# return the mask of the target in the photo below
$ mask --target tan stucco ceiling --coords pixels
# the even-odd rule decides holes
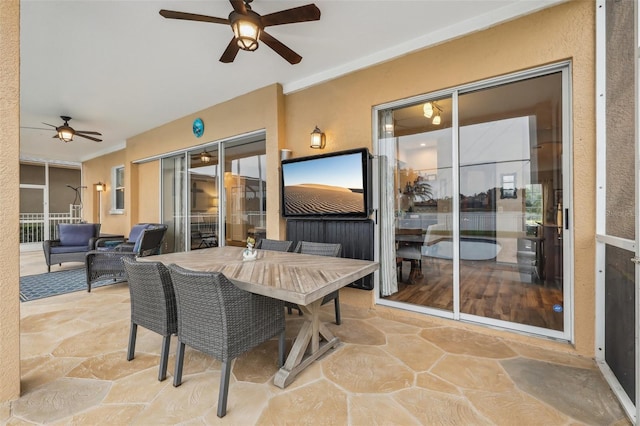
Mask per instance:
[[[434,44],[557,4],[564,0],[315,0],[322,14],[320,21],[271,27],[269,33],[301,55],[302,63],[292,66],[263,44],[254,52],[240,51],[234,63],[224,64],[218,60],[232,36],[230,28],[224,25],[163,19],[157,12],[163,8],[226,18],[232,8],[227,0],[173,1],[21,0],[21,126],[47,128],[41,122],[61,125],[60,114],[74,118],[69,124],[77,130],[98,130],[105,140],[99,144],[79,137],[67,145],[53,138],[53,130],[21,129],[21,158],[26,159],[47,159],[77,162],[123,148],[126,139],[160,125],[272,83],[281,82],[286,93]],[[310,3],[304,0],[255,0],[252,6],[257,13],[265,14]]]

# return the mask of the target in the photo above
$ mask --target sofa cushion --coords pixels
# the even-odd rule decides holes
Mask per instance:
[[[96,237],[96,228],[94,224],[59,224],[59,233],[60,245],[67,246],[83,246],[88,247],[89,241],[92,237]]]
[[[89,251],[89,247],[88,245],[80,246],[67,246],[61,245],[59,246],[52,246],[50,249],[50,253],[55,254],[71,253],[80,252],[85,252]]]

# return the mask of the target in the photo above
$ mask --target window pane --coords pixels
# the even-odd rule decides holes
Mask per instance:
[[[266,167],[265,140],[244,143],[225,148],[225,166],[224,185],[226,196],[226,244],[245,246],[247,236],[254,236],[256,240],[262,238],[266,233]]]
[[[459,95],[460,219],[460,308],[463,313],[556,330],[563,330],[562,253],[562,77],[560,72]]]
[[[218,191],[220,172],[220,166],[216,147],[189,152],[189,167],[188,174],[189,178],[190,218],[189,222],[190,230],[190,246],[192,250],[217,246],[219,233],[218,224],[219,205],[220,197]]]

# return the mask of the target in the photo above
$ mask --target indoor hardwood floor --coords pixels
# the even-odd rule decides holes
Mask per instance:
[[[461,261],[460,288],[461,312],[485,317],[556,330],[563,330],[563,313],[554,311],[554,306],[563,306],[563,292],[554,285],[549,285],[543,281],[535,283],[522,283],[517,265],[501,264],[491,261]],[[436,259],[425,259],[422,263],[422,276],[413,283],[399,282],[399,291],[386,299],[451,311],[453,308],[453,267],[451,261]],[[403,270],[402,277],[407,280],[410,268],[410,262],[403,262]]]

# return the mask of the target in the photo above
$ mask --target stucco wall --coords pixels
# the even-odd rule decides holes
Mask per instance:
[[[327,150],[332,151],[364,146],[372,147],[371,120],[372,106],[539,66],[570,59],[572,64],[573,151],[574,211],[581,213],[573,216],[575,248],[575,346],[580,353],[592,356],[594,351],[595,280],[594,275],[595,187],[595,3],[588,1],[573,1],[535,14],[373,67],[285,96],[287,148],[292,149],[295,157],[317,153],[306,144],[310,132],[316,124],[327,134]]]
[[[87,186],[84,192],[83,209],[83,216],[86,221],[94,223],[101,222],[101,233],[108,233],[128,235],[130,228],[129,223],[130,207],[125,201],[125,214],[110,214],[109,211],[112,207],[111,200],[113,189],[111,181],[111,173],[113,167],[125,164],[125,159],[126,155],[125,150],[120,150],[92,160],[85,162],[83,166],[83,185]],[[95,186],[99,182],[106,183],[106,190],[101,193],[101,203],[99,203],[100,194],[96,191]],[[98,213],[98,208],[101,204],[100,219]]]
[[[283,102],[282,87],[277,83],[179,119],[127,140],[125,180],[127,186],[132,190],[126,193],[126,202],[143,206],[158,206],[158,195],[159,175],[157,171],[153,177],[145,174],[143,179],[136,170],[140,170],[140,166],[134,166],[132,162],[153,156],[215,141],[255,131],[264,130],[266,134],[266,149],[268,153],[277,152],[283,145]],[[269,195],[267,217],[267,228],[271,238],[284,237],[284,227],[279,215],[279,156],[267,155],[267,191]],[[197,117],[201,118],[206,126],[202,137],[196,138],[192,132],[192,122]],[[130,185],[129,179],[139,179],[139,185]]]
[[[594,351],[594,246],[595,214],[594,203],[595,137],[594,108],[595,2],[576,0],[455,40],[375,66],[284,96],[279,85],[270,86],[164,125],[129,140],[126,151],[127,164],[134,160],[259,129],[266,129],[268,179],[267,190],[269,195],[267,228],[269,238],[283,237],[284,231],[279,214],[279,148],[291,148],[294,157],[317,154],[317,150],[309,148],[309,134],[317,124],[327,135],[326,152],[365,146],[372,149],[371,111],[375,105],[569,59],[572,63],[572,115],[573,149],[566,155],[573,155],[574,207],[581,214],[573,216],[575,247],[575,345],[578,352],[591,357]],[[150,179],[145,179],[145,183],[129,192],[142,206],[157,197],[157,190],[144,192],[142,188],[155,188]],[[196,140],[191,133],[191,122],[198,116],[205,121],[205,135]],[[372,293],[348,289],[349,297],[371,297]]]
[[[2,275],[0,282],[0,403],[12,400],[18,398],[20,390],[19,291],[19,158],[19,94],[19,29],[19,0],[1,0],[0,5],[0,81],[0,155],[0,223],[2,230],[0,234],[0,268]],[[8,405],[0,404],[0,419],[8,409]]]

